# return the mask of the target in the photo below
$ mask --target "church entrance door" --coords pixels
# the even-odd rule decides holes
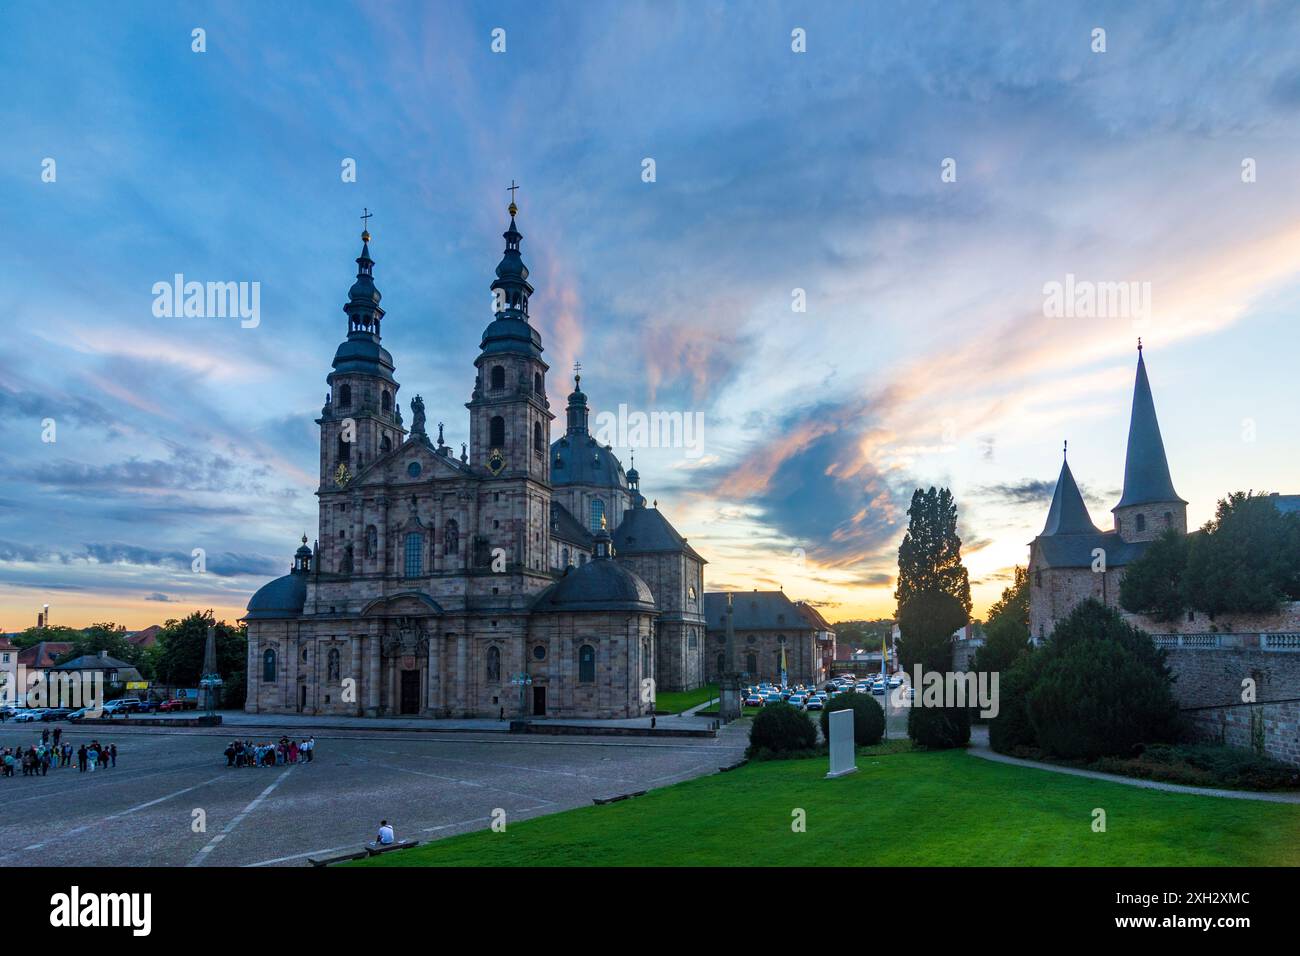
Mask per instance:
[[[533,716],[545,716],[546,712],[546,687],[534,685],[533,690]]]
[[[419,670],[401,670],[400,675],[400,715],[414,715],[419,713],[420,708],[419,704],[420,676]]]

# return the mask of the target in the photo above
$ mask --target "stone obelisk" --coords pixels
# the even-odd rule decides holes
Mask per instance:
[[[719,677],[720,702],[719,715],[722,722],[727,723],[742,716],[743,701],[741,697],[740,674],[737,665],[733,610],[733,595],[728,591],[725,618],[725,638],[724,659],[725,667]]]

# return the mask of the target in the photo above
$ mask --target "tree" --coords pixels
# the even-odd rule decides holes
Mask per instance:
[[[909,672],[919,663],[924,670],[946,672],[952,668],[952,635],[967,623],[967,613],[956,598],[949,594],[940,592],[923,592],[913,596],[900,609],[898,617],[900,636],[898,647],[899,664]]]
[[[750,731],[750,743],[747,754],[751,756],[767,753],[778,754],[811,750],[816,744],[816,726],[804,712],[786,703],[781,702],[765,706],[754,719]]]
[[[127,640],[125,627],[111,622],[99,622],[91,625],[69,638],[72,644],[70,650],[59,657],[58,663],[64,663],[82,656],[99,654],[104,651],[109,656],[137,666],[140,656],[140,649]]]
[[[1300,600],[1300,514],[1280,512],[1268,495],[1236,492],[1219,502],[1215,515],[1189,543],[1184,585],[1184,597],[1187,605],[1209,613],[1267,613],[1276,610],[1281,602]]]
[[[871,649],[878,649],[881,645],[882,639],[887,642],[891,636],[894,623],[893,619],[877,619],[875,620],[857,620],[840,622],[833,625],[836,636],[836,644]]]
[[[22,649],[31,647],[42,641],[72,641],[81,636],[81,630],[63,626],[37,627],[33,626],[26,629],[12,638],[13,643]]]
[[[949,488],[927,490],[915,489],[908,512],[909,526],[898,551],[899,574],[895,596],[900,609],[918,594],[930,592],[946,593],[954,597],[969,615],[971,603],[968,573],[961,561],[961,540],[957,532],[957,509]]]
[[[158,679],[165,684],[182,687],[196,687],[201,676],[208,627],[216,627],[216,651],[218,671],[224,681],[222,697],[224,706],[240,706],[244,699],[246,676],[247,642],[246,628],[215,621],[211,610],[194,612],[182,620],[167,620],[158,636],[158,649],[155,664]]]
[[[1057,757],[1093,759],[1104,755],[1129,755],[1138,744],[1170,742],[1178,735],[1178,712],[1164,650],[1155,646],[1149,634],[1127,623],[1116,610],[1091,599],[1081,603],[1058,625],[1047,643],[1034,654],[1033,683],[1024,693],[1024,706],[1038,746]]]
[[[1139,559],[1128,565],[1120,584],[1119,603],[1126,611],[1148,615],[1158,620],[1168,622],[1177,620],[1187,608],[1186,585],[1185,579],[1189,554],[1188,537],[1171,528],[1163,532],[1161,536],[1150,543]]]
[[[983,627],[985,638],[984,644],[976,652],[973,665],[975,671],[1004,673],[1010,670],[1019,658],[1030,650],[1029,613],[1029,580],[1026,568],[1015,566],[1012,586],[1003,590],[1001,598],[990,608],[989,618]]]

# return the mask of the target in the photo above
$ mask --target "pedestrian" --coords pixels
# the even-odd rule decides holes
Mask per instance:
[[[298,761],[299,753],[299,749],[297,741],[290,741],[288,749],[289,764],[296,764]]]
[[[118,750],[117,749],[116,744],[110,744],[109,751],[111,764],[115,769]]]
[[[77,752],[79,772],[86,772],[88,768],[89,751],[85,744],[81,744]]]
[[[314,736],[309,736],[307,743],[307,748],[308,752],[307,757],[308,762],[312,762],[314,759]]]
[[[50,730],[47,728],[43,728],[41,736],[41,740],[42,746],[48,745],[50,737]]]
[[[97,743],[93,742],[87,753],[89,772],[95,772],[98,762],[99,756]]]
[[[386,819],[381,821],[375,842],[380,845],[392,845],[395,841],[395,833],[393,828]]]
[[[58,748],[60,744],[63,732],[61,728],[56,728],[53,733],[53,739],[55,747]]]

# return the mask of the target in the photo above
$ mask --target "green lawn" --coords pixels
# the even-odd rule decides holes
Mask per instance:
[[[957,751],[859,755],[859,773],[826,781],[826,759],[762,762],[650,792],[643,797],[508,824],[506,833],[482,831],[358,862],[362,866],[701,865],[1034,865],[1097,866],[1300,865],[1300,806],[1167,793],[995,763]],[[791,832],[792,810],[806,810],[806,833]],[[1107,833],[1092,832],[1094,807],[1106,810]]]
[[[710,684],[693,690],[676,692],[657,692],[655,699],[656,710],[666,713],[677,714],[694,706],[710,701],[718,696],[718,688],[716,684]]]

